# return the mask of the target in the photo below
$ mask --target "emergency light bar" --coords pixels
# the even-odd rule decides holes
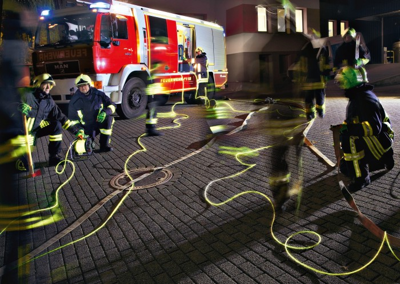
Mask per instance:
[[[90,9],[110,9],[111,5],[107,3],[101,2],[98,2],[94,3],[90,5]]]

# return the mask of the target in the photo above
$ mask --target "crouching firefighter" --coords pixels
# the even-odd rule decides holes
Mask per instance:
[[[394,166],[393,152],[392,145],[393,145],[394,133],[391,127],[390,120],[379,100],[372,90],[374,87],[366,83],[366,72],[348,66],[340,69],[335,79],[345,91],[345,96],[349,98],[346,114],[346,118],[340,130],[341,145],[344,155],[340,163],[340,172],[353,179],[348,188],[353,192],[369,185],[371,181],[369,173],[371,171],[382,169],[391,170]]]
[[[111,137],[114,119],[111,115],[115,112],[116,108],[115,104],[111,100],[104,92],[100,91],[93,87],[91,79],[88,75],[82,74],[76,78],[75,83],[78,88],[70,101],[68,112],[70,119],[77,125],[84,130],[85,135],[89,136],[94,141],[95,137],[100,133],[99,144],[100,142],[100,152],[108,152],[114,150],[110,145],[111,141]]]
[[[63,158],[59,156],[61,151],[62,131],[63,128],[68,130],[77,137],[81,137],[82,132],[77,125],[74,125],[56,104],[50,94],[50,91],[56,84],[50,74],[45,73],[36,77],[33,82],[33,88],[28,88],[22,89],[21,95],[22,99],[21,112],[27,117],[27,128],[30,138],[30,145],[36,146],[36,139],[45,136],[49,136],[49,166],[56,166]],[[24,164],[20,163],[20,170],[23,170]]]

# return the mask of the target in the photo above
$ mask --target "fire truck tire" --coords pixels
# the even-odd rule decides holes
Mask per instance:
[[[192,92],[185,92],[184,97],[186,103],[189,104],[195,104],[200,102],[200,99],[195,99],[196,92],[194,91]]]
[[[129,119],[137,117],[141,115],[145,111],[148,99],[145,88],[145,83],[139,78],[132,78],[127,81],[125,85],[124,85],[121,104],[117,108],[117,112],[120,117]]]

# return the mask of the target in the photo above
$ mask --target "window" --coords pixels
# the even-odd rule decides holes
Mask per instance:
[[[295,18],[296,32],[302,32],[304,31],[303,20],[303,10],[301,9],[296,9],[295,12]]]
[[[328,23],[328,37],[330,37],[335,36],[337,32],[336,31],[336,21],[334,20],[329,20]]]
[[[345,31],[348,27],[348,21],[341,21],[340,24],[340,34],[343,35]]]
[[[150,33],[151,37],[151,43],[169,44],[168,43],[168,39],[167,24],[166,19],[156,18],[158,17],[149,16]]]
[[[286,24],[285,9],[277,9],[277,28],[278,32],[285,32],[286,30]]]
[[[267,32],[267,19],[266,8],[261,6],[257,6],[258,24],[258,32]]]
[[[128,39],[127,20],[124,16],[117,15],[113,17],[113,37],[119,39]]]

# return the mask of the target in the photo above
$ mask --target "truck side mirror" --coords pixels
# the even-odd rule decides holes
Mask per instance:
[[[120,41],[116,40],[111,42],[113,43],[112,44],[115,46],[119,46],[120,45]]]

